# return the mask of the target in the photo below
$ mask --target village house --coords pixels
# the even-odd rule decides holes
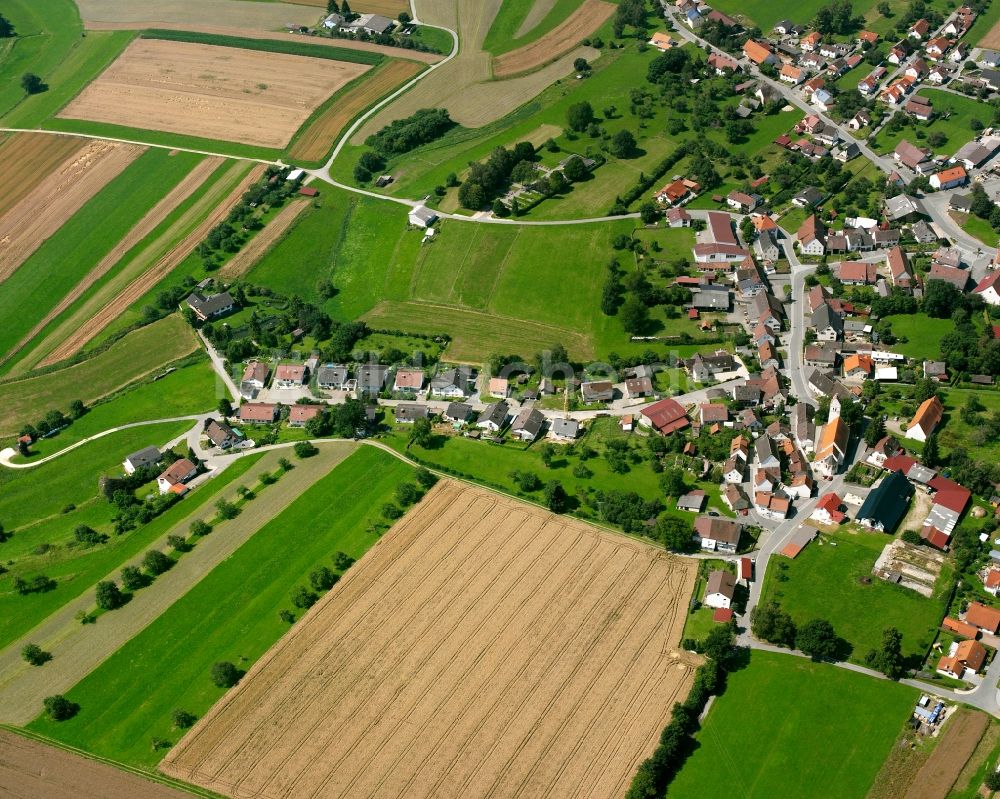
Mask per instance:
[[[967,182],[967,174],[964,166],[955,166],[948,169],[946,169],[932,175],[929,182],[934,189],[943,190],[957,187],[963,185]]]
[[[918,441],[925,442],[930,435],[940,423],[943,416],[944,409],[940,399],[935,395],[922,403],[907,427],[905,437]]]
[[[241,422],[252,424],[271,424],[278,418],[279,406],[275,404],[265,403],[248,402],[243,404],[239,407],[238,416]]]
[[[505,426],[509,413],[510,408],[506,401],[500,400],[487,406],[480,415],[476,423],[476,427],[487,430],[492,433],[497,433]]]
[[[580,423],[573,419],[558,418],[551,421],[549,436],[558,441],[570,442],[576,439],[579,435],[580,427]]]
[[[323,410],[323,406],[312,404],[297,404],[290,406],[289,410],[288,423],[290,427],[304,427],[306,423],[320,415]]]
[[[843,337],[843,321],[839,314],[835,313],[829,304],[823,302],[813,313],[808,325],[816,332],[816,336],[819,341],[836,341]]]
[[[247,399],[254,399],[257,395],[265,386],[270,370],[267,364],[259,361],[249,361],[246,366],[243,373],[240,385],[240,395]]]
[[[822,497],[816,506],[810,518],[824,525],[838,525],[844,521],[846,517],[845,513],[840,510],[843,505],[841,498],[836,493],[830,492]]]
[[[986,659],[987,652],[984,646],[976,640],[965,640],[954,644],[949,650],[950,654],[941,658],[936,667],[936,671],[945,676],[962,679],[971,674],[977,673],[982,667]]]
[[[307,382],[307,370],[304,365],[288,364],[279,364],[275,370],[273,384],[275,388],[282,389],[287,389],[298,388]]]
[[[721,570],[714,570],[708,576],[703,603],[709,607],[727,609],[731,607],[735,594],[735,576],[729,572]]]
[[[742,528],[737,522],[719,517],[699,516],[694,523],[694,536],[703,550],[735,554],[739,545]]]
[[[754,507],[757,513],[766,518],[777,520],[782,520],[786,518],[791,506],[790,500],[786,497],[766,491],[755,491]]]
[[[234,299],[227,291],[207,296],[196,292],[188,296],[185,302],[198,320],[202,322],[224,315],[234,310],[236,306]]]
[[[363,364],[357,368],[357,391],[362,394],[377,395],[383,390],[388,380],[389,374],[389,370],[387,366],[376,364]]]
[[[157,485],[160,494],[174,493],[181,494],[186,493],[185,484],[195,477],[198,471],[196,465],[185,457],[176,461],[158,476]]]
[[[974,292],[981,295],[983,299],[987,304],[995,306],[1000,306],[1000,269],[989,273],[975,287]]]
[[[674,398],[667,398],[641,408],[639,421],[642,425],[651,427],[661,434],[666,435],[685,428],[690,425],[684,409]]]
[[[796,239],[802,254],[822,256],[825,252],[825,227],[815,214],[809,217],[801,224],[796,233]]]
[[[133,475],[139,470],[155,465],[161,460],[162,456],[158,448],[154,446],[148,446],[127,456],[123,462],[123,469],[127,475]]]
[[[401,368],[396,371],[392,390],[395,392],[414,393],[419,392],[423,388],[425,376],[422,370],[410,368]]]
[[[984,632],[995,635],[1000,631],[1000,610],[984,605],[979,602],[971,602],[965,612],[964,617],[964,621],[969,624],[973,625]]]
[[[347,367],[343,365],[333,364],[327,364],[316,369],[316,383],[319,388],[327,390],[344,390],[349,377],[349,371]]]
[[[586,381],[581,384],[580,388],[582,401],[587,404],[599,402],[609,402],[613,400],[614,394],[614,388],[611,380],[604,380],[600,381]]]
[[[748,59],[758,66],[765,64],[774,64],[777,60],[771,48],[767,45],[751,39],[743,44],[743,53]]]
[[[829,479],[836,475],[844,461],[851,431],[838,414],[823,425],[817,445],[814,463],[814,468],[818,474]]]
[[[511,426],[511,435],[521,440],[530,442],[536,440],[540,434],[545,424],[545,415],[539,410],[532,407],[522,407]]]
[[[213,446],[225,450],[237,445],[242,441],[241,436],[227,424],[213,419],[207,419],[204,428],[204,433]]]
[[[449,368],[439,371],[430,381],[429,390],[430,396],[453,399],[458,399],[466,397],[473,379],[471,369],[464,367]]]

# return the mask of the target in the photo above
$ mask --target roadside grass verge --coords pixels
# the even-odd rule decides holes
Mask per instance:
[[[244,475],[262,456],[254,454],[240,459],[217,477],[198,488],[187,497],[144,526],[120,536],[111,535],[108,543],[85,548],[66,546],[72,542],[72,531],[76,524],[89,524],[93,527],[103,516],[106,522],[109,506],[103,499],[95,498],[77,512],[45,520],[23,531],[34,547],[46,542],[55,548],[36,564],[37,569],[56,581],[56,587],[48,592],[19,596],[9,589],[10,576],[5,576],[0,584],[0,646],[5,646],[26,633],[54,612],[86,591],[120,565],[137,555],[174,527],[185,533],[194,519],[210,517],[214,511],[212,504],[220,492]],[[147,434],[162,428],[157,427],[148,428]],[[9,543],[16,543],[19,533]]]
[[[16,434],[23,424],[36,421],[52,408],[67,411],[70,403],[77,398],[89,404],[195,351],[199,346],[194,333],[179,314],[174,314],[123,336],[105,349],[71,366],[49,370],[39,375],[0,383],[0,392],[5,400],[0,411],[0,435]]]
[[[730,674],[725,693],[716,699],[696,737],[697,746],[670,786],[670,796],[723,796],[739,783],[743,797],[801,797],[821,795],[829,799],[864,799],[910,713],[919,693],[912,688],[783,654],[752,651],[748,667]]]
[[[29,724],[30,729],[91,752],[140,767],[152,767],[162,758],[163,750],[152,750],[151,740],[158,737],[175,744],[183,732],[172,728],[171,712],[179,708],[200,716],[225,692],[213,684],[209,675],[212,663],[229,660],[245,671],[289,628],[277,613],[291,608],[290,597],[295,586],[303,583],[312,569],[320,565],[332,566],[331,555],[340,550],[358,559],[377,539],[381,505],[390,499],[396,486],[411,476],[414,470],[390,455],[365,446],[346,459],[212,571],[148,627],[68,692],[68,698],[81,704],[80,714],[67,722],[53,723],[42,717]],[[330,497],[351,497],[351,502],[333,502]]]

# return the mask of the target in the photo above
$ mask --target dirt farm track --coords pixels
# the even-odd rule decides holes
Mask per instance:
[[[164,773],[232,797],[464,797],[621,799],[639,762],[651,752],[674,702],[688,692],[696,663],[678,648],[696,565],[637,542],[487,491],[453,481],[442,481],[361,560],[182,740],[160,765]]]

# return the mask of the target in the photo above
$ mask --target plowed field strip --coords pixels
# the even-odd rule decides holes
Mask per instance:
[[[614,4],[600,0],[585,0],[583,4],[563,22],[535,41],[497,57],[493,62],[493,76],[499,78],[505,78],[520,73],[536,69],[558,58],[575,47],[583,39],[591,35],[609,18],[616,8]]]
[[[60,164],[69,159],[85,145],[86,139],[71,137],[53,136],[46,134],[19,133],[11,135],[0,144],[0,208],[0,217],[11,209],[41,181],[56,169]]]
[[[340,581],[177,746],[160,765],[165,772],[234,797],[335,796],[421,799],[444,796],[620,797],[638,762],[650,753],[674,700],[689,688],[694,661],[675,652],[695,571],[692,566],[634,542],[470,486],[444,480]]]
[[[305,200],[292,200],[286,204],[254,238],[223,266],[219,273],[221,277],[229,279],[241,276],[249,271],[283,235],[294,223],[298,217],[310,204]]]
[[[927,761],[921,768],[906,794],[904,799],[936,799],[948,794],[959,774],[976,748],[990,722],[989,717],[981,712],[963,709],[957,709],[955,717],[949,721],[936,747]]]
[[[254,166],[229,194],[181,241],[174,246],[149,269],[135,279],[92,316],[88,318],[41,361],[40,366],[49,365],[69,357],[81,349],[131,305],[163,279],[187,257],[214,226],[220,223],[237,203],[244,192],[263,174],[265,167],[259,164]],[[196,213],[204,213],[207,200],[194,204],[177,225],[190,224],[189,215]],[[231,168],[230,173],[246,168],[240,161]],[[213,192],[205,196],[217,200]],[[172,235],[168,230],[163,237]]]
[[[346,88],[324,112],[291,144],[290,157],[304,161],[317,161],[324,158],[332,148],[340,132],[359,114],[404,82],[419,73],[423,67],[412,61],[392,60],[379,67],[372,73],[363,77],[356,85]]]
[[[134,226],[122,240],[92,269],[80,281],[54,308],[27,333],[17,343],[0,361],[1,364],[19,351],[102,277],[130,250],[153,231],[170,213],[194,193],[223,161],[223,158],[209,157],[199,163],[182,182],[176,186]]]
[[[43,180],[0,219],[0,281],[5,280],[48,238],[56,231],[106,184],[119,174],[143,152],[144,148],[133,145],[94,140],[64,161],[58,169]]]

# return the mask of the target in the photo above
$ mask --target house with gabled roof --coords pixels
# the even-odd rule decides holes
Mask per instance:
[[[814,469],[823,477],[831,478],[836,475],[844,461],[850,436],[850,429],[838,415],[823,425],[817,445],[814,463]]]
[[[545,424],[545,416],[541,411],[533,407],[525,406],[519,412],[511,426],[511,435],[523,441],[533,441],[538,438]]]
[[[758,66],[765,64],[774,64],[777,60],[771,48],[767,45],[749,38],[743,45],[743,52],[746,57]]]
[[[815,255],[822,256],[825,252],[825,227],[814,213],[802,223],[795,234],[801,252],[806,255]]]
[[[735,576],[728,571],[716,570],[710,573],[707,582],[703,604],[715,608],[730,608],[735,595]]]
[[[674,398],[667,398],[641,408],[639,422],[645,426],[651,427],[661,434],[666,435],[688,427],[689,423],[685,410]]]
[[[914,492],[914,488],[902,471],[897,470],[883,477],[877,486],[871,490],[856,515],[856,521],[863,526],[882,532],[892,533],[906,514],[909,501]]]
[[[160,494],[175,493],[182,494],[186,492],[185,484],[197,476],[197,466],[187,458],[181,458],[172,464],[157,477],[157,485]]]
[[[742,526],[737,522],[719,517],[699,516],[694,523],[694,536],[699,542],[702,549],[708,551],[714,551],[735,554],[739,544],[742,530]]]

